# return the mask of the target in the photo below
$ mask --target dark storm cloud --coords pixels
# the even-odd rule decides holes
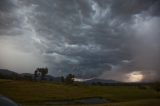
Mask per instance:
[[[118,14],[127,16],[127,15],[131,16],[132,15],[140,12],[145,11],[151,7],[153,5],[159,1],[155,0],[147,0],[149,1],[145,0],[131,0],[133,1],[128,0],[124,1],[125,0],[120,0],[118,1],[114,1],[112,7],[115,14]]]
[[[157,0],[92,0],[21,0],[2,0],[0,3],[0,35],[4,35],[0,39],[5,42],[6,41],[11,41],[12,45],[16,46],[16,50],[27,53],[31,53],[33,57],[37,57],[34,64],[34,68],[38,65],[44,64],[49,67],[51,73],[55,75],[65,75],[69,73],[73,73],[81,77],[95,77],[100,76],[104,78],[110,75],[114,76],[123,75],[127,73],[131,72],[135,70],[153,70],[154,73],[158,73],[157,68],[158,66],[151,65],[147,67],[148,64],[153,64],[152,60],[146,64],[144,61],[139,61],[144,58],[136,59],[143,56],[142,55],[147,49],[146,57],[152,58],[149,51],[153,51],[156,52],[156,58],[159,51],[151,48],[153,47],[148,45],[149,49],[145,47],[146,43],[142,43],[146,38],[148,39],[151,37],[145,37],[139,38],[138,34],[139,35],[143,34],[143,28],[140,32],[138,27],[143,27],[147,22],[153,26],[149,32],[151,34],[155,35],[155,36],[159,34],[158,30],[154,28],[155,26],[159,27],[159,12],[160,2]],[[14,37],[14,41],[10,38],[3,37],[6,35],[18,36],[19,37]],[[153,40],[147,40],[151,43],[155,41],[156,43],[153,45],[159,45],[158,40],[151,39]],[[113,73],[108,75],[108,72]],[[148,72],[142,71],[146,74]],[[136,54],[134,50],[138,52]],[[121,81],[121,78],[117,79]],[[157,38],[159,39],[159,35]],[[115,68],[112,67],[119,67]]]
[[[10,31],[15,27],[20,27],[19,25],[20,21],[19,18],[18,20],[16,14],[14,14],[14,10],[17,9],[17,5],[12,1],[16,1],[14,0],[1,0],[0,3],[0,35],[5,35],[3,34],[8,35],[12,35],[13,33],[13,31]]]
[[[0,11],[3,12],[8,12],[12,10],[15,6],[11,1],[13,0],[1,0],[0,5]]]

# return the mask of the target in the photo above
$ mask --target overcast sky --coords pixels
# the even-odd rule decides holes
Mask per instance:
[[[75,74],[77,77],[84,78],[92,78],[97,77],[107,79],[111,79],[123,81],[126,81],[129,74],[136,72],[141,74],[144,76],[143,81],[159,79],[160,69],[160,0],[0,0],[0,68],[9,69],[20,73],[29,72],[33,72],[38,67],[48,67],[50,74],[57,76],[65,75],[69,73]]]

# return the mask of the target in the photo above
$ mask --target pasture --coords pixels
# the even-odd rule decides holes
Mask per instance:
[[[70,104],[68,105],[77,106],[151,106],[159,106],[160,104],[160,93],[159,93],[152,89],[148,86],[146,86],[146,89],[141,89],[136,86],[108,86],[88,85],[82,85],[84,84],[76,85],[68,85],[61,83],[41,82],[28,81],[8,80],[0,80],[0,95],[3,95],[10,98],[23,106],[56,106],[53,104],[48,104],[49,102],[54,101],[73,101],[77,99],[89,98],[94,97],[104,98],[110,101],[110,103],[98,104],[93,105],[79,104]],[[65,106],[67,104],[61,104],[61,106]]]

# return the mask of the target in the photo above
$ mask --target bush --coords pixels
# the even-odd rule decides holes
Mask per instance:
[[[160,90],[160,82],[155,82],[157,83],[154,83],[152,88],[156,91],[159,92]]]

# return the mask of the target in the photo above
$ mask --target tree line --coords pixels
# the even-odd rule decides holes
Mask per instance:
[[[37,68],[34,73],[34,80],[45,80],[45,77],[48,73],[48,68]],[[71,74],[68,74],[66,77],[62,76],[61,78],[61,82],[63,82],[69,84],[73,84],[74,82],[75,75]]]

